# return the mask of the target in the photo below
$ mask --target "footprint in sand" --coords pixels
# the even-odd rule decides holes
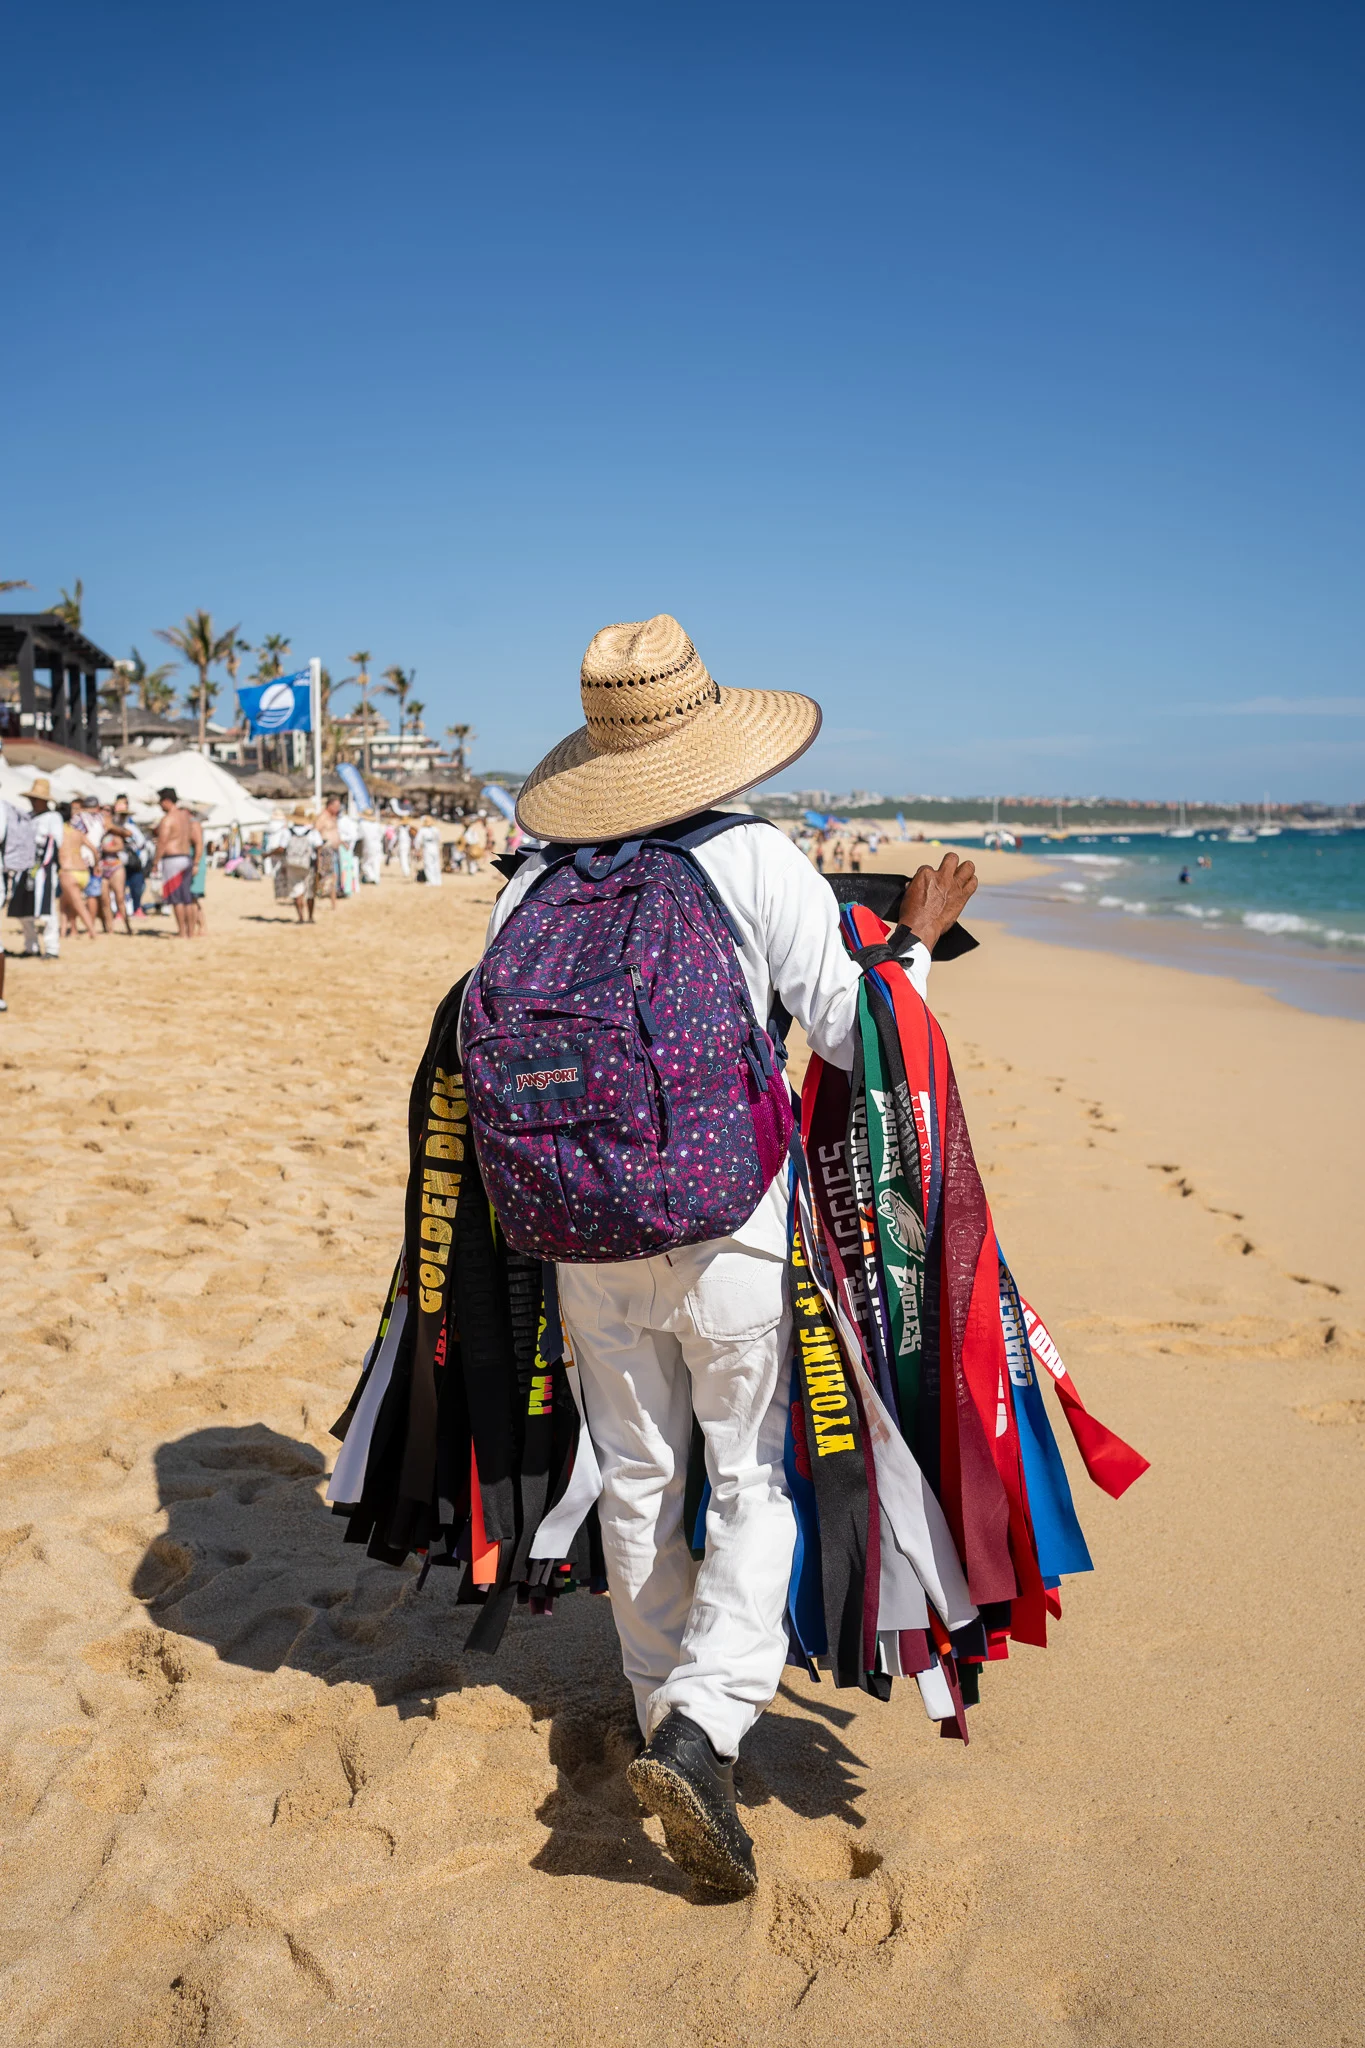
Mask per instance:
[[[1356,1398],[1334,1399],[1316,1406],[1300,1406],[1295,1410],[1302,1418],[1316,1424],[1337,1427],[1345,1426],[1365,1428],[1365,1399]]]
[[[830,1851],[843,1866],[843,1874],[807,1875],[804,1852],[802,1876],[776,1879],[767,1936],[768,1945],[797,1964],[808,1980],[795,2002],[799,2007],[821,1975],[831,1972],[841,1975],[871,1967],[889,1969],[894,1962],[939,1960],[944,1947],[964,1934],[974,1905],[973,1888],[958,1870],[938,1876],[919,1873],[913,1876],[888,1869],[881,1853],[872,1846],[844,1840]]]

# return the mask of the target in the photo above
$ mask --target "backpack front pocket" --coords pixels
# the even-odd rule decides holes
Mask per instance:
[[[485,1036],[466,1047],[466,1071],[472,1097],[477,1100],[476,1138],[484,1179],[508,1240],[515,1248],[570,1261],[607,1260],[636,1255],[642,1231],[662,1245],[671,1235],[657,1156],[652,1071],[632,1030],[598,1026],[586,1032],[538,1030]]]

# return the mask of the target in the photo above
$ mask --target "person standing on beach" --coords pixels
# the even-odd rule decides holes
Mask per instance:
[[[464,835],[464,850],[467,873],[478,873],[482,862],[488,852],[489,840],[487,821],[483,812],[478,812],[466,825]]]
[[[190,888],[195,936],[206,936],[207,927],[205,899],[206,895],[209,854],[207,843],[202,841],[191,872]]]
[[[342,805],[341,797],[334,795],[329,797],[314,821],[314,828],[319,837],[316,867],[316,897],[330,899],[334,910],[338,899],[340,863],[342,841],[339,823]]]
[[[97,918],[106,933],[110,928],[104,912],[102,883],[99,871],[102,844],[110,814],[101,806],[97,796],[88,793],[75,799],[72,806],[71,826],[86,841],[89,878],[83,891],[93,919]]]
[[[58,958],[60,953],[60,895],[59,854],[63,822],[51,798],[49,779],[40,777],[33,781],[27,797],[27,816],[11,807],[12,823],[6,835],[5,864],[13,877],[9,899],[9,915],[24,924],[24,957]]]
[[[162,884],[162,901],[172,907],[179,937],[187,939],[195,936],[197,920],[192,893],[192,880],[203,846],[203,833],[198,821],[179,801],[174,787],[165,787],[158,792],[158,799],[163,815],[156,834],[154,856],[159,866]]]
[[[11,838],[15,838],[15,851],[19,852],[18,832],[22,816],[15,807],[0,797],[0,911],[8,912],[11,895],[16,884],[20,863],[18,859],[11,863],[10,856]],[[0,940],[0,1013],[7,1011],[8,1005],[4,997],[6,949]],[[25,829],[22,849],[31,856],[26,865],[31,865],[32,835]],[[28,822],[25,817],[23,823],[26,829]]]
[[[90,842],[91,858],[88,864],[93,870],[97,863],[97,851],[103,836],[105,820],[98,798],[89,794],[83,794],[73,800],[70,824]]]
[[[397,828],[396,850],[401,872],[405,879],[411,879],[411,864],[412,842],[410,822],[405,818],[400,818]]]
[[[422,868],[421,879],[431,886],[442,886],[442,844],[440,832],[433,818],[426,815],[416,836],[417,848],[420,855]]]
[[[296,921],[299,926],[314,923],[317,863],[323,844],[322,835],[310,821],[307,807],[301,804],[296,806],[285,832],[284,842],[277,850],[273,878],[275,900],[281,902],[292,901],[296,910]]]
[[[558,1299],[603,1480],[598,1509],[614,1616],[644,1744],[626,1774],[641,1803],[663,1819],[667,1849],[680,1867],[722,1892],[744,1896],[757,1885],[751,1841],[738,1819],[732,1773],[739,1745],[773,1698],[789,1651],[784,1616],[797,1528],[784,1470],[792,1348],[786,1173],[779,1168],[749,1219],[731,1235],[647,1257],[557,1265]],[[545,756],[521,788],[517,822],[537,840],[585,848],[620,845],[663,826],[716,826],[715,807],[793,763],[817,737],[820,707],[797,692],[719,688],[676,619],[662,615],[598,632],[582,660],[581,689],[586,723]],[[862,971],[843,948],[836,899],[785,834],[763,820],[747,817],[695,843],[694,855],[737,929],[739,962],[755,1019],[768,1020],[779,1000],[804,1028],[812,1049],[836,1068],[852,1069]],[[973,865],[947,853],[938,870],[922,868],[904,891],[892,943],[922,995],[933,947],[977,887]],[[694,1564],[682,1519],[694,1414],[704,1438],[710,1492],[704,1561]],[[490,949],[546,867],[539,853],[524,862],[496,903],[487,933]]]
[[[126,844],[123,834],[111,824],[102,841],[96,873],[101,889],[99,902],[101,921],[106,932],[112,932],[120,915],[123,919],[127,935],[134,935],[127,903],[125,858]]]
[[[134,917],[143,918],[142,899],[153,856],[152,843],[133,818],[127,796],[121,795],[115,799],[112,815],[113,826],[122,836],[124,844],[125,891]]]
[[[82,929],[93,939],[97,933],[93,907],[88,894],[96,857],[86,833],[77,828],[73,820],[71,804],[60,804],[58,808],[62,822],[58,864],[63,935],[75,938]]]
[[[339,810],[336,822],[339,840],[338,873],[338,894],[347,897],[356,893],[359,884],[359,872],[356,850],[359,833],[358,822],[347,807]]]
[[[381,824],[373,809],[366,809],[359,822],[360,876],[362,885],[379,885],[384,857],[384,836]]]

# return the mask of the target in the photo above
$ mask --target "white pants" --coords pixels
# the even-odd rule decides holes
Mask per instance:
[[[400,832],[397,843],[397,849],[401,872],[405,878],[410,875],[411,864],[409,839],[406,832]]]
[[[59,957],[60,945],[59,912],[55,909],[45,917],[27,917],[23,918],[24,936],[24,955],[32,957],[41,953],[52,958]]]
[[[775,1694],[787,1653],[784,1613],[795,1540],[795,1522],[783,1472],[791,1327],[784,1262],[722,1239],[636,1262],[558,1267],[561,1309],[580,1374],[587,1420],[604,1479],[599,1511],[615,1619],[642,1729],[647,1738],[673,1706],[698,1723],[721,1754],[730,1757]],[[704,1562],[694,1563],[683,1524],[684,1493],[693,1413],[704,1433],[710,1486]]]

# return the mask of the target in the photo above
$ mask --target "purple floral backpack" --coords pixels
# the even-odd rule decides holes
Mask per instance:
[[[601,849],[546,848],[548,866],[507,920],[469,980],[461,1032],[470,1119],[483,1180],[508,1242],[515,1249],[562,1262],[617,1262],[727,1235],[748,1219],[785,1158],[793,1124],[789,1090],[769,1036],[756,1021],[736,949],[739,932],[692,848],[745,819],[716,815],[671,838],[666,831]]]

